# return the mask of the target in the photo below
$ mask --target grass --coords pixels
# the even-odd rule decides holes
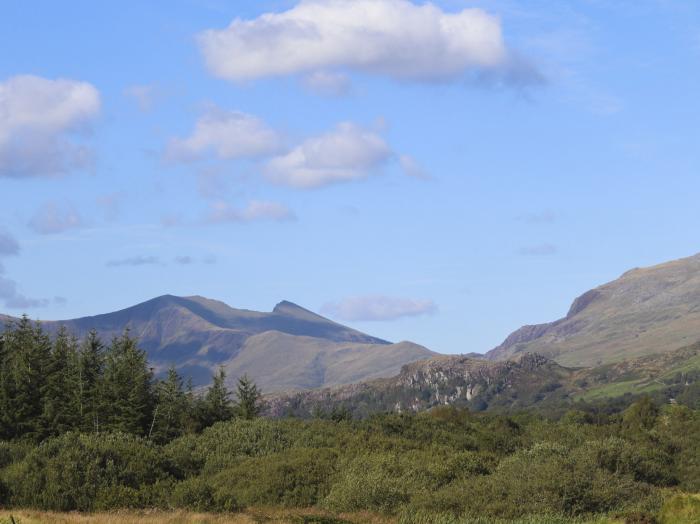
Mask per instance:
[[[361,523],[374,524],[393,524],[396,520],[367,513],[346,514],[335,516],[313,509],[303,510],[251,509],[244,513],[228,514],[214,514],[179,511],[158,511],[154,510],[132,511],[121,511],[89,514],[76,512],[62,513],[27,510],[8,511],[0,509],[0,524],[12,524],[11,515],[16,524],[357,524]]]
[[[616,382],[592,389],[575,398],[578,400],[597,400],[605,398],[621,396],[627,393],[631,393],[635,394],[649,392],[666,387],[667,385],[645,379],[641,380],[637,379],[620,382]]]
[[[658,520],[662,524],[697,524],[700,520],[700,494],[680,494],[673,497],[664,503]]]
[[[654,391],[668,386],[667,382],[671,382],[678,373],[687,373],[693,371],[700,370],[700,355],[696,355],[692,357],[682,361],[666,370],[661,369],[659,370],[651,369],[643,376],[639,376],[625,380],[618,380],[598,387],[594,387],[576,397],[577,400],[601,400],[599,399],[621,396],[627,393],[637,394],[642,393],[650,393]],[[630,373],[640,374],[645,369],[636,369]]]

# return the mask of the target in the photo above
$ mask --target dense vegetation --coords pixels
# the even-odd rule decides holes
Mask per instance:
[[[245,376],[238,383],[238,401],[234,406],[224,383],[225,377],[223,370],[213,377],[212,384],[204,395],[195,395],[191,383],[185,384],[174,368],[169,369],[164,379],[156,381],[145,354],[127,330],[105,347],[94,330],[81,342],[72,337],[62,328],[52,340],[41,326],[24,317],[15,323],[8,324],[0,337],[0,440],[18,439],[37,442],[72,431],[91,434],[120,433],[144,436],[157,443],[164,443],[185,434],[197,432],[219,421],[229,420],[236,414],[248,419],[258,415],[260,395],[256,386]]]
[[[179,508],[200,511],[238,511],[250,506],[315,507],[335,513],[365,511],[394,516],[403,524],[527,518],[531,522],[566,522],[571,519],[617,515],[631,522],[653,522],[679,504],[676,493],[700,491],[700,412],[684,405],[659,405],[647,396],[630,404],[568,412],[556,420],[532,413],[476,413],[453,407],[439,407],[418,415],[380,414],[357,421],[345,411],[318,412],[313,420],[257,418],[259,392],[248,380],[239,384],[239,403],[230,402],[220,374],[203,397],[193,393],[172,370],[164,380],[155,382],[143,355],[127,332],[104,349],[94,333],[80,344],[62,331],[53,341],[26,319],[7,329],[0,345],[0,397],[2,416],[0,451],[0,506],[66,511],[94,511],[121,508]]]

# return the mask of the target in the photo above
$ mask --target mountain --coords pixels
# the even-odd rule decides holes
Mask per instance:
[[[651,267],[630,270],[617,279],[587,292],[575,299],[566,317],[550,323],[525,326],[510,334],[502,344],[487,353],[486,357],[492,360],[505,359],[524,352],[533,352],[549,357],[566,366],[593,366],[676,349],[700,340],[700,254]]]
[[[222,302],[197,296],[185,297],[165,295],[116,312],[70,320],[41,322],[48,331],[55,332],[61,325],[80,338],[93,328],[107,341],[128,327],[132,335],[136,336],[158,374],[174,364],[183,375],[192,377],[195,384],[206,384],[220,365],[225,366],[230,384],[247,372],[265,392],[323,387],[396,374],[403,364],[435,355],[422,346],[406,342],[395,344],[365,334],[334,322],[290,302],[282,301],[269,313],[232,308]]]
[[[319,413],[347,412],[361,417],[380,412],[416,412],[442,405],[455,405],[478,411],[489,409],[516,409],[542,407],[563,412],[576,406],[578,401],[597,401],[644,394],[658,394],[661,400],[681,398],[691,403],[700,402],[700,342],[671,352],[641,357],[632,360],[590,368],[567,368],[541,355],[524,353],[507,360],[491,361],[460,356],[443,356],[406,364],[395,377],[379,379],[358,384],[272,396],[268,401],[268,414],[275,416],[292,415],[306,417]]]

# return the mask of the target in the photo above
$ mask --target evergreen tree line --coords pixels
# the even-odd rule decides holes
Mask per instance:
[[[256,418],[261,408],[260,391],[246,375],[238,381],[235,402],[225,384],[225,374],[222,368],[214,377],[211,385],[202,395],[194,391],[191,381],[187,381],[171,367],[163,380],[156,380],[145,353],[127,330],[105,346],[94,329],[82,341],[71,335],[62,327],[53,339],[41,326],[24,316],[19,321],[8,323],[0,337],[0,440],[25,439],[39,441],[71,431],[87,433],[121,432],[146,437],[160,443],[167,442],[185,434],[198,432],[214,423],[238,417],[249,419]]]

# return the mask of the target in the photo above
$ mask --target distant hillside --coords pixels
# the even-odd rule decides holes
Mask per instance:
[[[290,302],[282,301],[269,313],[231,308],[222,302],[200,297],[180,297],[165,295],[117,312],[71,320],[41,322],[52,333],[63,324],[71,332],[81,337],[93,328],[107,341],[128,327],[133,335],[138,337],[156,371],[161,372],[173,364],[186,376],[192,376],[195,383],[201,384],[209,382],[212,373],[222,364],[226,369],[231,383],[244,373],[248,373],[265,392],[331,386],[396,374],[403,364],[435,355],[426,348],[406,342],[395,344],[365,334],[334,322]]]
[[[544,355],[566,366],[593,366],[675,349],[700,339],[700,254],[648,268],[630,270],[618,279],[584,293],[574,301],[566,317],[547,324],[524,326],[508,336],[502,344],[486,354],[487,358],[494,360],[505,359],[523,352],[533,352]]]
[[[416,412],[442,405],[462,406],[477,411],[492,409],[518,409],[542,406],[561,408],[574,405],[580,400],[591,401],[663,391],[666,398],[686,394],[700,396],[700,342],[668,353],[647,356],[628,361],[591,368],[566,368],[541,355],[525,353],[508,360],[494,362],[462,356],[442,356],[405,365],[397,376],[339,387],[274,396],[269,399],[269,414],[273,416],[308,416],[318,413],[346,410],[357,417],[386,411],[403,412]]]

